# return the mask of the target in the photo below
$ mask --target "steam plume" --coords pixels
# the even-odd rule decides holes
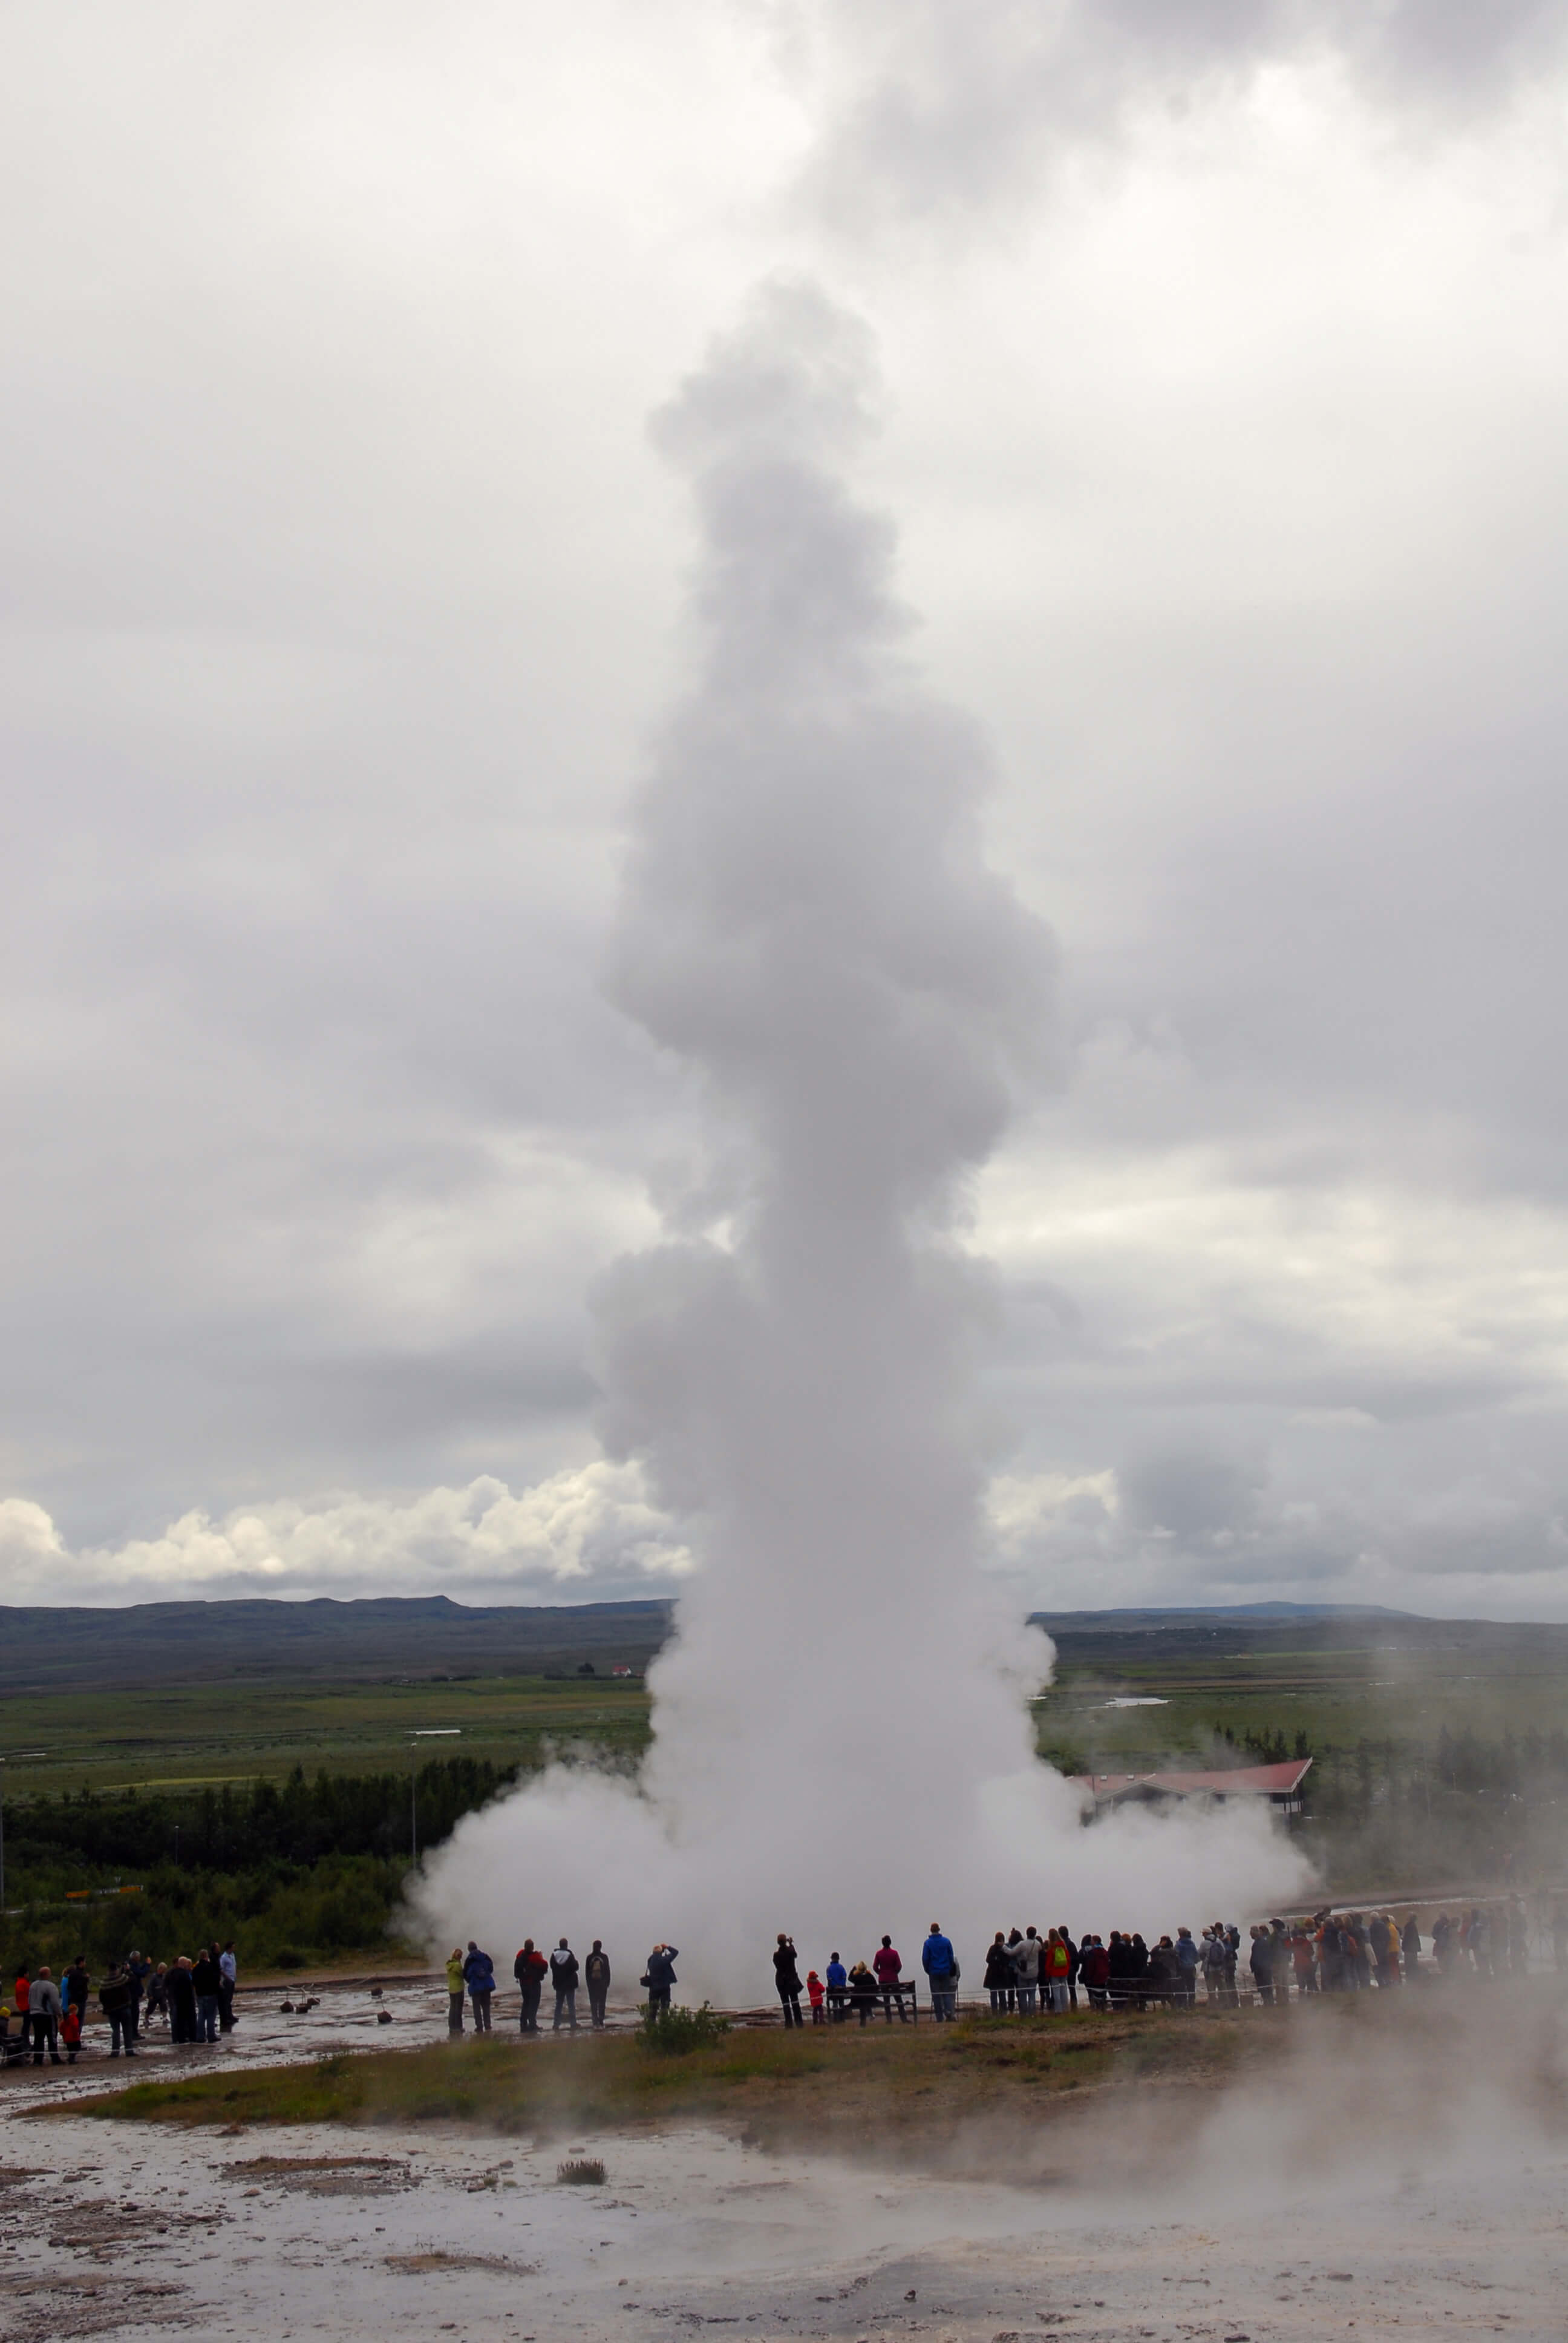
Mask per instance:
[[[987,761],[974,728],[920,691],[897,649],[905,621],[890,591],[892,530],[853,501],[839,475],[866,424],[873,372],[864,328],[809,287],[774,285],[655,425],[659,447],[691,480],[702,536],[694,600],[709,642],[697,689],[671,723],[637,809],[611,977],[619,1002],[699,1076],[723,1173],[702,1202],[708,1233],[679,1235],[617,1268],[599,1295],[608,1447],[645,1460],[658,1497],[685,1522],[705,1565],[682,1595],[678,1637],[654,1671],[656,1740],[638,1788],[566,1767],[462,1826],[420,1892],[435,1934],[593,1932],[637,1958],[658,1937],[683,1946],[683,1982],[729,1996],[764,1988],[773,1930],[789,1926],[812,1958],[942,1916],[964,1937],[1016,1917],[1045,1924],[1093,1905],[1107,1925],[1172,1918],[1174,1898],[1201,1892],[1191,1915],[1282,1884],[1294,1865],[1260,1823],[1081,1831],[1072,1793],[1033,1758],[1026,1696],[1048,1677],[1051,1651],[977,1567],[984,1462],[970,1413],[970,1360],[990,1312],[987,1276],[959,1247],[967,1182],[1051,1066],[1054,952],[1050,934],[984,862],[978,818]]]

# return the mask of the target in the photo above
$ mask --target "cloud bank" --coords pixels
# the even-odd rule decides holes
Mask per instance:
[[[995,751],[987,854],[1059,935],[1063,1087],[1007,1135],[980,1181],[973,1228],[1002,1329],[980,1389],[989,1463],[1022,1485],[1079,1489],[996,1553],[1022,1604],[1292,1594],[1565,1618],[1568,935],[1563,919],[1568,277],[1563,267],[1560,6],[778,8],[450,5],[437,20],[335,0],[206,11],[199,41],[184,4],[27,5],[8,12],[0,425],[14,459],[1,520],[0,714],[8,853],[0,1059],[8,1136],[0,1228],[0,1484],[49,1585],[126,1598],[170,1523],[262,1519],[272,1561],[295,1514],[421,1512],[433,1491],[538,1490],[592,1454],[600,1371],[587,1292],[662,1227],[710,1232],[743,1177],[680,1069],[604,997],[604,943],[625,837],[622,792],[684,670],[677,589],[693,519],[643,420],[750,284],[780,264],[838,283],[873,326],[890,378],[883,430],[860,458],[871,503],[900,518],[900,591],[923,616],[904,643],[946,702],[979,711]],[[398,1585],[452,1584],[467,1534],[389,1543],[371,1523],[354,1546]]]

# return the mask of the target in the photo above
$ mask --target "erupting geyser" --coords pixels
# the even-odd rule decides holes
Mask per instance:
[[[790,1927],[807,1957],[869,1950],[886,1926],[911,1957],[932,1915],[948,1925],[977,1980],[980,1941],[998,1925],[1162,1926],[1239,1911],[1297,1879],[1299,1863],[1260,1816],[1127,1818],[1083,1831],[1074,1794],[1034,1757],[1027,1697],[1049,1674],[1050,1649],[979,1566],[985,1463],[971,1413],[972,1356],[990,1311],[987,1274],[959,1244],[968,1182],[1049,1069],[1054,1045],[1052,940],[983,858],[978,815],[988,760],[974,728],[920,690],[897,649],[906,623],[890,591],[893,530],[849,497],[839,473],[866,422],[872,368],[865,329],[809,287],[775,285],[655,424],[658,446],[690,478],[703,533],[695,602],[709,644],[698,687],[670,723],[637,808],[613,958],[612,989],[626,1011],[701,1078],[716,1169],[660,1246],[617,1266],[598,1295],[607,1445],[641,1460],[702,1563],[682,1595],[678,1636],[653,1671],[655,1742],[638,1785],[566,1765],[460,1826],[416,1893],[434,1939],[606,1938],[624,1982],[656,1938],[680,1946],[682,1985],[723,1999],[767,1992],[773,1931]]]

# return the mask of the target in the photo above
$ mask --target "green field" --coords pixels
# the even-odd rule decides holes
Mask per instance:
[[[309,1773],[381,1771],[447,1751],[489,1758],[503,1767],[540,1765],[550,1749],[594,1745],[622,1760],[634,1759],[646,1742],[648,1704],[641,1679],[573,1681],[509,1676],[432,1684],[324,1684],[312,1681],[9,1694],[5,1704],[5,1748],[47,1752],[39,1758],[8,1758],[2,1781],[7,1802],[41,1794],[246,1781],[258,1775],[282,1779],[298,1764]],[[416,1735],[456,1727],[456,1736],[416,1740]]]
[[[1140,1660],[1110,1673],[1100,1667],[1061,1666],[1055,1686],[1035,1708],[1041,1743],[1104,1770],[1113,1762],[1133,1767],[1183,1756],[1204,1761],[1227,1727],[1240,1744],[1246,1736],[1282,1734],[1292,1749],[1300,1735],[1315,1754],[1354,1747],[1362,1739],[1434,1743],[1444,1726],[1455,1737],[1467,1730],[1488,1741],[1533,1730],[1548,1733],[1568,1725],[1568,1655],[1551,1643],[1534,1654],[1520,1649],[1488,1654],[1460,1649],[1425,1654],[1313,1651],[1226,1652],[1208,1662]],[[1160,1700],[1164,1705],[1118,1709],[1106,1704],[1123,1697]]]
[[[509,1674],[332,1679],[310,1649],[301,1673],[212,1681],[54,1683],[5,1694],[4,1790],[10,1894],[43,1907],[128,1875],[115,1854],[150,1876],[162,1864],[229,1874],[230,1907],[249,1912],[258,1935],[312,1953],[348,1949],[347,1912],[396,1905],[395,1866],[407,1855],[396,1780],[415,1765],[462,1756],[503,1776],[539,1768],[554,1753],[634,1769],[648,1741],[649,1704],[641,1675]],[[1568,1879],[1568,1630],[1396,1620],[1243,1620],[1110,1617],[1058,1622],[1059,1680],[1034,1707],[1040,1750],[1066,1771],[1129,1772],[1311,1755],[1307,1816],[1296,1826],[1335,1896],[1503,1885],[1559,1890]],[[284,1783],[297,1771],[350,1784],[381,1780],[379,1830],[266,1857],[212,1801],[244,1800],[252,1783]],[[97,1821],[60,1816],[61,1797],[116,1798],[129,1789],[162,1810],[135,1853]],[[301,1872],[335,1855],[383,1865],[315,1892]],[[171,1900],[180,1892],[177,1868],[156,1889]]]

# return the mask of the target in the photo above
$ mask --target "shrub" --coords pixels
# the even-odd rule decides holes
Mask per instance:
[[[645,2005],[642,2011],[638,2038],[645,2048],[663,2054],[683,2055],[712,2046],[729,2032],[729,2020],[714,2012],[707,2001],[696,2011],[683,2006],[670,2007]]]
[[[557,2178],[558,2185],[603,2186],[606,2179],[606,2167],[600,2159],[580,2157],[566,2159],[558,2167]]]

